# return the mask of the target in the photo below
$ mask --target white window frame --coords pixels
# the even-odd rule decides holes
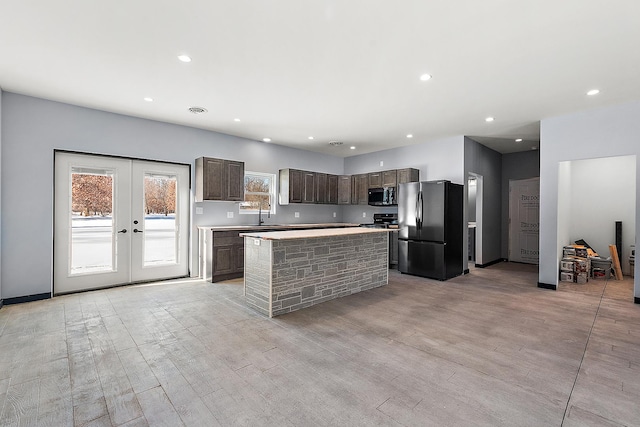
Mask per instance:
[[[259,172],[245,171],[243,179],[243,186],[244,184],[244,178],[249,175],[254,176],[269,178],[271,183],[270,188],[269,194],[271,202],[270,205],[271,207],[269,211],[262,211],[262,213],[267,214],[267,213],[274,214],[276,213],[276,176],[275,174]],[[239,214],[258,214],[260,210],[256,209],[243,209],[242,206],[243,201],[238,206]],[[266,193],[252,193],[254,194],[264,194]],[[253,194],[251,193],[247,193],[245,189],[245,194]]]

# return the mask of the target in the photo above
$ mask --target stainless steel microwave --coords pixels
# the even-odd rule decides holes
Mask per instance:
[[[368,204],[374,206],[386,206],[397,205],[396,196],[396,187],[384,187],[382,188],[370,188],[368,192]]]

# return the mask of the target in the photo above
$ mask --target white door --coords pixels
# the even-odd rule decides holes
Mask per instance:
[[[509,261],[535,264],[539,264],[539,178],[533,178],[524,180],[510,180],[509,189]]]
[[[54,293],[58,294],[142,281],[184,276],[188,275],[188,244],[189,170],[188,166],[68,153],[55,153]]]

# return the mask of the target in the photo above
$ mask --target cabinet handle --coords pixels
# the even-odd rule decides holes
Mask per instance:
[[[127,232],[127,229],[123,229],[117,232],[118,233],[123,233],[123,234]]]
[[[136,233],[143,233],[143,231],[141,230],[136,229],[138,228],[134,228],[133,232]]]

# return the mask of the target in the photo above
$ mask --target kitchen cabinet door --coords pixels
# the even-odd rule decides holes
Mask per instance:
[[[226,186],[223,200],[232,201],[244,201],[244,163],[230,160],[224,160],[223,165],[225,170],[224,175],[225,173]]]
[[[393,170],[382,171],[382,187],[396,187],[397,185],[397,170]]]
[[[368,188],[377,188],[382,187],[382,172],[373,172],[368,174]]]
[[[313,172],[303,171],[303,192],[302,203],[315,203],[315,182],[316,174]]]
[[[358,175],[352,175],[352,204],[367,205],[368,203],[368,190],[370,185],[369,182],[369,174],[360,174]]]
[[[202,157],[196,160],[196,201],[240,201],[244,200],[244,162],[214,158]]]
[[[338,197],[337,203],[341,205],[346,205],[351,204],[352,198],[351,194],[352,190],[352,177],[349,175],[342,175],[338,177],[338,193],[337,197]]]
[[[408,168],[403,169],[397,169],[397,184],[412,182],[419,182],[420,178],[418,169]]]
[[[338,175],[327,175],[327,183],[326,202],[329,204],[338,204]]]
[[[328,176],[324,173],[315,173],[315,203],[323,204],[327,202],[327,182]]]

